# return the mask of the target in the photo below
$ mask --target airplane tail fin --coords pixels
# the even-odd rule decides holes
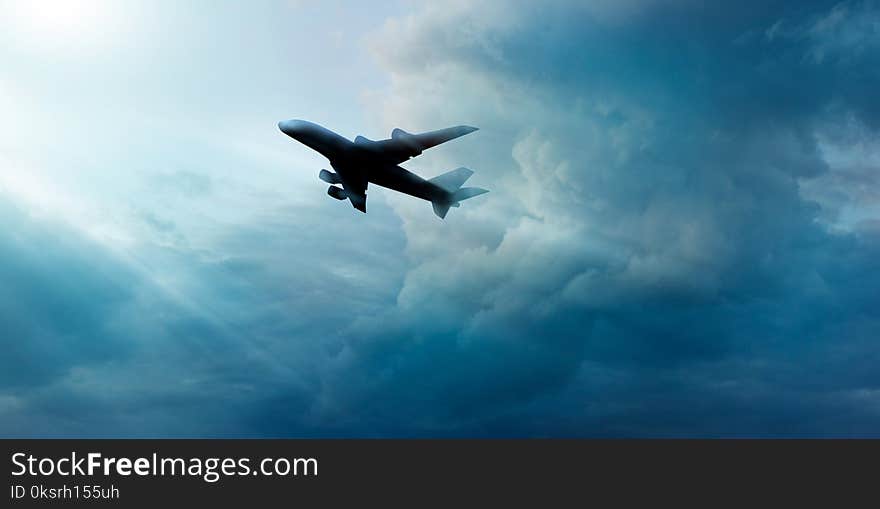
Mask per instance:
[[[438,217],[444,218],[451,207],[458,207],[461,201],[489,192],[488,190],[472,187],[463,188],[461,187],[474,172],[467,168],[461,167],[433,178],[429,180],[447,192],[447,194],[444,198],[432,201],[433,210]]]
[[[437,176],[428,181],[440,187],[450,193],[456,192],[470,177],[474,172],[467,168],[461,167]]]

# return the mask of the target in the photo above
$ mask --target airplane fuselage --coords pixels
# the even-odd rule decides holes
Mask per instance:
[[[434,200],[446,193],[442,188],[403,168],[386,158],[384,154],[365,143],[355,143],[320,125],[301,120],[280,122],[279,127],[289,136],[323,155],[340,176],[356,178],[352,173],[358,172],[370,183],[429,201]]]

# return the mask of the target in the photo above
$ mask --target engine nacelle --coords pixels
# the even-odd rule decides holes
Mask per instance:
[[[325,169],[322,169],[319,174],[319,179],[327,183],[332,184],[340,184],[341,180],[337,174],[329,171]]]
[[[327,194],[332,197],[338,200],[343,200],[347,198],[347,194],[344,189],[332,185],[328,187]]]

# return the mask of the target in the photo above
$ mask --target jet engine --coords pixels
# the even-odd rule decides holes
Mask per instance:
[[[319,174],[319,179],[327,183],[332,184],[340,184],[341,182],[340,178],[339,178],[338,174],[329,171],[325,169],[322,169]]]
[[[343,200],[347,198],[347,195],[344,189],[332,185],[328,187],[327,194],[332,197],[338,200]]]

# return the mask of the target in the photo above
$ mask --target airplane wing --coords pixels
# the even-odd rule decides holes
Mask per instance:
[[[373,149],[383,153],[388,161],[397,164],[419,155],[427,149],[478,130],[478,128],[467,126],[458,126],[417,134],[412,134],[397,128],[393,130],[390,139],[378,141],[371,141],[359,136],[355,141],[356,144],[369,144]]]
[[[344,190],[353,207],[365,213],[366,211],[366,193],[368,182],[366,176],[356,171],[351,171],[350,169],[334,165],[333,167],[339,177]]]

